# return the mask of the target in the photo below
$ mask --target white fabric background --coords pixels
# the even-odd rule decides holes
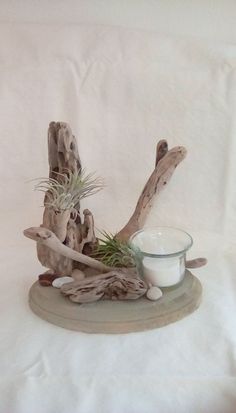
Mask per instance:
[[[203,412],[232,413],[236,412],[235,349],[236,342],[235,219],[236,196],[235,185],[235,82],[236,48],[233,40],[225,42],[211,38],[167,35],[154,31],[134,29],[130,18],[130,28],[56,22],[49,22],[44,10],[46,24],[39,21],[21,23],[10,18],[5,4],[0,34],[1,176],[1,269],[2,273],[0,359],[1,383],[0,413],[80,412],[139,413]],[[121,228],[129,217],[139,194],[153,167],[157,140],[166,137],[171,146],[182,144],[188,148],[188,157],[177,169],[169,185],[157,200],[148,221],[150,225],[168,224],[181,227],[193,234],[195,243],[189,256],[204,255],[210,260],[207,268],[196,270],[204,289],[203,303],[197,312],[176,324],[151,332],[116,336],[88,335],[67,331],[48,324],[32,314],[27,306],[27,290],[42,269],[36,258],[35,245],[22,237],[22,229],[41,223],[41,195],[33,192],[29,179],[47,175],[47,125],[52,120],[68,121],[77,137],[83,165],[104,177],[107,185],[105,190],[82,204],[93,210],[98,228],[113,231]]]

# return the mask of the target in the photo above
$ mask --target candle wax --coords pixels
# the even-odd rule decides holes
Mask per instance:
[[[158,258],[144,257],[143,262],[143,275],[145,280],[152,285],[161,287],[170,286],[176,284],[182,280],[184,273],[184,265],[183,261],[179,257],[169,258]]]

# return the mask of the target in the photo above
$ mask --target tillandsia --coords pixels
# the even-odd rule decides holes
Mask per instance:
[[[56,210],[61,211],[76,208],[79,204],[82,199],[87,197],[93,195],[99,191],[104,188],[104,182],[100,177],[96,177],[94,173],[87,174],[84,169],[77,172],[73,172],[69,171],[64,174],[56,173],[56,179],[52,178],[39,178],[38,185],[37,183],[34,189],[46,193],[45,206],[50,207]]]
[[[112,267],[135,267],[134,254],[128,243],[118,240],[114,235],[110,234],[105,231],[100,232],[104,238],[98,238],[99,242],[94,251],[92,255],[95,258],[99,260],[106,265]]]

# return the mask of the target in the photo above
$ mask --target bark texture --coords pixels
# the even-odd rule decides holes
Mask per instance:
[[[132,299],[132,300],[137,299],[145,294],[147,290],[147,286],[144,281],[143,281],[132,273],[125,270],[113,270],[113,271],[94,277],[88,277],[84,280],[78,282],[78,281],[66,284],[61,287],[61,292],[65,295],[69,297],[71,301],[79,303],[85,303],[97,301],[100,299],[121,300]]]
[[[51,267],[53,266],[54,271],[61,275],[65,275],[65,269],[71,265],[70,274],[72,273],[73,265],[73,261],[77,261],[88,266],[98,270],[102,272],[109,272],[112,268],[105,265],[103,263],[80,252],[78,252],[71,248],[67,246],[59,240],[53,232],[46,228],[40,227],[32,227],[24,230],[24,235],[29,238],[37,242],[37,247],[40,252],[40,260],[43,265],[47,264],[50,257],[50,252],[52,252],[52,256]],[[59,257],[56,262],[55,257]]]
[[[81,253],[92,251],[97,242],[94,230],[94,222],[92,213],[87,209],[83,211],[83,222],[82,220],[79,205],[69,210],[59,211],[45,205],[42,226],[53,232],[61,242],[68,247]],[[66,174],[70,171],[74,173],[78,173],[82,167],[78,151],[77,143],[69,125],[63,122],[51,122],[48,131],[48,150],[49,172],[49,177],[57,180],[61,179],[59,174]],[[84,265],[69,258],[62,256],[57,252],[41,244],[37,243],[37,250],[38,258],[42,265],[57,273],[60,271],[61,275],[70,275],[74,268],[79,268],[83,269]],[[46,192],[44,203],[45,204],[47,200],[47,194]]]
[[[153,203],[154,196],[158,194],[163,189],[170,179],[176,167],[185,157],[187,152],[185,148],[180,146],[175,147],[168,151],[167,141],[163,140],[157,144],[156,155],[155,168],[144,187],[140,196],[133,214],[123,229],[115,235],[117,239],[127,242],[132,234],[142,228]]]

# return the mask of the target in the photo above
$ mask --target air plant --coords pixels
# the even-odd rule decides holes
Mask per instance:
[[[76,208],[79,204],[82,199],[87,197],[93,195],[102,189],[104,186],[103,180],[92,173],[86,174],[85,170],[81,170],[76,172],[72,172],[68,170],[65,174],[56,173],[56,179],[52,178],[45,178],[39,179],[38,183],[34,189],[46,193],[45,206],[50,207],[56,210],[61,211]]]
[[[104,238],[98,238],[99,243],[93,253],[92,256],[102,262],[106,265],[113,267],[131,267],[135,266],[134,254],[128,243],[116,239],[114,235],[110,234],[105,231],[101,232]]]

